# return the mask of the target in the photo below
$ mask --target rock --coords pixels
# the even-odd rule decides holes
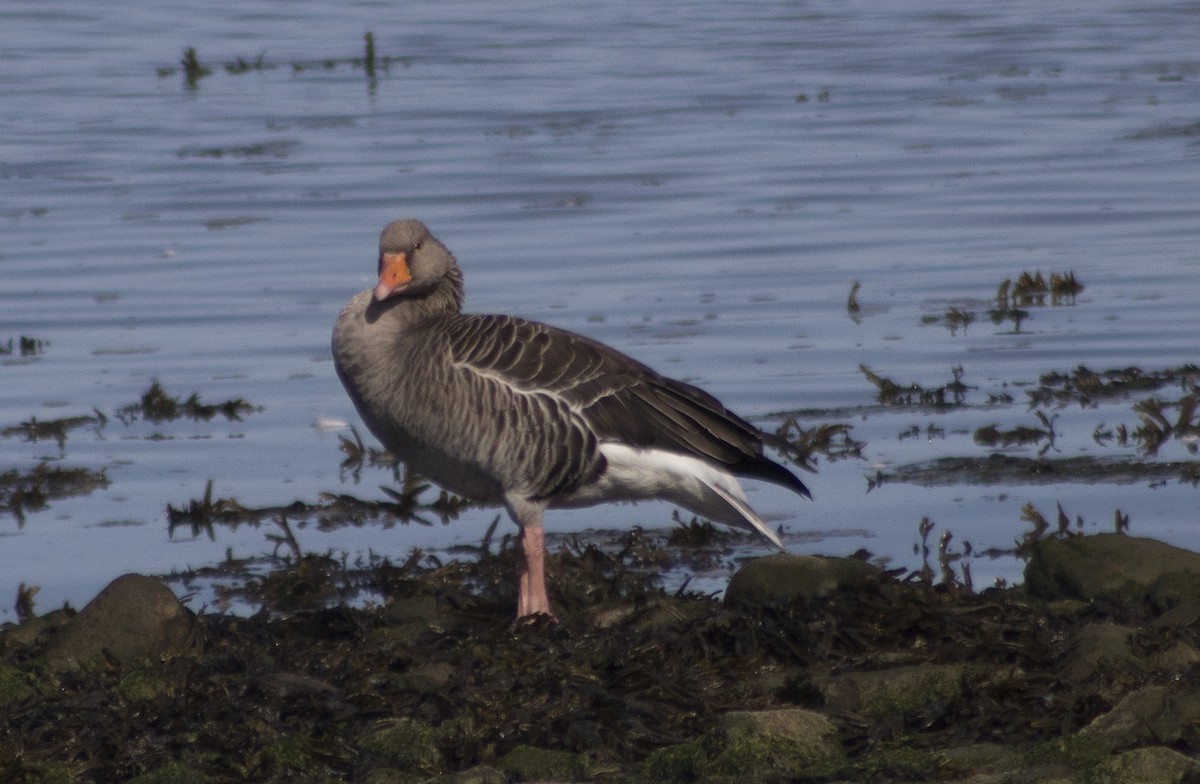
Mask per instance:
[[[1200,763],[1174,750],[1159,746],[1131,750],[1114,756],[1089,771],[1087,781],[1091,784],[1180,784],[1196,781],[1200,776]]]
[[[409,671],[396,676],[395,683],[402,688],[424,694],[438,693],[450,682],[457,672],[456,667],[447,662],[431,662],[416,667]]]
[[[1020,754],[1007,746],[995,743],[983,742],[943,750],[937,753],[940,769],[971,771],[976,773],[1001,772],[1015,769],[1021,762]]]
[[[1155,653],[1149,659],[1150,668],[1159,672],[1181,672],[1200,664],[1200,651],[1190,644],[1183,641],[1177,641],[1169,647]]]
[[[662,784],[688,783],[702,781],[709,764],[708,758],[703,744],[699,739],[656,750],[648,756],[642,765],[642,780]]]
[[[214,780],[182,762],[170,762],[163,766],[126,780],[124,784],[209,784]]]
[[[1200,616],[1200,570],[1163,572],[1149,587],[1147,593],[1150,602],[1161,614],[1160,622],[1164,624],[1183,626],[1195,622]]]
[[[637,630],[644,630],[667,626],[698,617],[708,610],[705,605],[692,601],[663,597],[652,601],[645,605],[630,603],[598,607],[589,613],[589,622],[596,627],[604,629],[611,628],[630,621]]]
[[[1067,651],[1059,665],[1060,672],[1074,683],[1083,683],[1099,673],[1106,667],[1133,673],[1167,672],[1172,673],[1179,672],[1200,663],[1200,652],[1186,642],[1179,640],[1169,647],[1144,657],[1135,653],[1132,641],[1134,628],[1105,623],[1094,623],[1083,627],[1072,636],[1068,644]]]
[[[389,625],[374,630],[379,644],[391,647],[416,645],[429,633],[442,631],[446,626],[453,625],[440,609],[436,597],[429,595],[413,595],[399,598],[388,604],[384,613]]]
[[[393,767],[410,773],[420,770],[432,772],[442,765],[442,756],[435,743],[435,732],[430,725],[419,720],[405,717],[385,722],[380,726],[361,735],[355,745],[371,760],[389,768]]]
[[[1081,731],[1081,735],[1094,737],[1115,750],[1145,744],[1171,744],[1177,741],[1192,727],[1200,722],[1200,693],[1167,686],[1148,686],[1126,694],[1109,712],[1097,717]]]
[[[4,664],[0,663],[0,708],[4,708],[11,703],[18,703],[38,693],[37,681],[27,673]]]
[[[1071,682],[1080,683],[1092,678],[1103,666],[1129,667],[1137,662],[1130,641],[1135,630],[1128,627],[1105,623],[1094,623],[1086,626],[1075,633],[1069,641],[1067,651],[1060,665],[1060,670]]]
[[[332,698],[341,697],[341,691],[326,681],[300,673],[279,672],[262,675],[255,680],[255,684],[260,688],[271,693],[280,698],[287,698],[299,695],[320,695]]]
[[[75,616],[61,627],[48,646],[46,657],[51,668],[58,670],[74,668],[102,658],[107,653],[126,665],[170,656],[200,653],[203,647],[193,614],[180,603],[172,591],[157,579],[135,574],[129,574],[116,578]]]
[[[368,687],[375,690],[387,690],[398,689],[423,694],[438,694],[453,680],[458,671],[455,666],[447,662],[429,662],[424,664],[417,665],[405,672],[382,671],[371,674],[367,680]]]
[[[845,758],[836,729],[830,720],[821,714],[801,709],[783,709],[766,711],[735,711],[724,714],[715,729],[706,736],[704,743],[709,755],[708,770],[718,780],[767,782],[774,781],[787,781],[797,777],[816,778],[831,775],[845,765]]]
[[[123,698],[132,702],[148,702],[164,697],[173,697],[184,685],[183,679],[173,678],[163,674],[160,667],[148,663],[130,668],[122,676],[117,686],[117,691]]]
[[[932,665],[934,664],[898,667],[876,671],[848,673],[830,678],[819,686],[827,708],[837,712],[859,713],[871,716],[883,716],[903,713],[928,705],[951,702],[961,695],[964,672],[963,666],[958,664]]]
[[[1200,554],[1174,547],[1155,540],[1116,534],[1099,534],[1041,540],[1033,545],[1025,572],[1025,586],[1029,595],[1046,600],[1077,599],[1088,601],[1105,598],[1134,603],[1151,600],[1162,609],[1179,607],[1200,608]]]
[[[392,624],[408,624],[412,623],[430,626],[438,619],[439,613],[436,597],[429,595],[415,595],[399,598],[388,604],[385,615]]]
[[[467,770],[435,777],[427,780],[424,784],[506,784],[507,778],[496,769],[485,766],[479,766]]]
[[[767,600],[809,599],[827,594],[841,587],[859,585],[880,572],[874,567],[857,559],[794,555],[783,553],[755,559],[748,562],[732,576],[725,595],[725,604],[732,605],[743,603],[760,603]]]
[[[737,782],[777,782],[830,776],[845,766],[846,760],[836,729],[830,720],[821,714],[801,709],[782,709],[766,711],[737,711],[724,714],[715,728],[700,739],[657,750],[648,757],[642,767],[642,780],[664,784],[695,782],[722,784]]]
[[[586,757],[571,752],[539,748],[522,745],[517,747],[497,760],[496,766],[502,772],[521,781],[538,782],[559,781],[583,778],[587,775],[589,765]]]
[[[882,781],[916,781],[925,782],[944,781],[962,784],[1049,784],[1045,774],[1054,775],[1066,769],[1059,766],[1029,766],[1020,753],[997,744],[983,743],[945,749],[924,749],[901,743],[879,742],[868,747],[863,755],[853,760],[856,770],[872,771]],[[1079,784],[1074,783],[1061,780],[1061,784]]]
[[[58,609],[39,616],[26,619],[19,624],[6,624],[0,627],[0,636],[6,643],[18,646],[33,644],[42,636],[51,634],[57,629],[69,621],[74,614],[72,610]]]

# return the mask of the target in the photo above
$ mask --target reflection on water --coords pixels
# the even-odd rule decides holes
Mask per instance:
[[[1193,542],[1194,484],[1181,478],[940,484],[875,480],[939,458],[1036,457],[1047,441],[1004,440],[1004,434],[1054,425],[1047,457],[1188,462],[1195,444],[1186,411],[1194,377],[1112,398],[1031,399],[1045,375],[1137,367],[1160,375],[1195,361],[1196,182],[1200,62],[1192,56],[1195,13],[1182,5],[1013,4],[969,12],[925,3],[892,6],[695,4],[567,8],[409,3],[402,6],[251,3],[232,8],[8,4],[0,12],[0,228],[0,474],[80,470],[105,477],[92,491],[0,512],[0,618],[9,617],[18,582],[41,585],[40,606],[84,599],[121,571],[163,572],[271,550],[261,531],[245,528],[196,537],[169,532],[166,509],[212,494],[258,508],[315,502],[323,491],[383,500],[388,468],[344,474],[337,430],[315,425],[356,418],[329,365],[328,330],[343,300],[370,280],[378,229],[396,216],[422,217],[460,257],[472,310],[513,312],[590,334],[711,392],[772,428],[792,413],[800,424],[846,423],[863,457],[821,462],[811,505],[768,487],[752,487],[751,499],[799,551],[846,553],[863,546],[906,568],[919,567],[922,517],[978,552],[1011,545],[1029,529],[1021,508],[1063,509],[1088,530],[1107,530],[1121,508],[1133,533]],[[479,541],[495,513],[475,509],[448,526],[294,531],[305,549],[403,552]],[[159,422],[116,418],[157,380],[174,394],[206,401],[242,399],[257,410],[244,418]],[[1075,275],[1085,289],[1069,301],[998,307],[999,286],[1037,272]],[[669,507],[648,505],[554,514],[548,525],[559,530],[669,524]],[[963,384],[961,401],[883,401],[860,366],[904,389]],[[972,561],[975,585],[1019,577],[1020,561],[1009,557]],[[1166,434],[1149,455],[1132,433],[1153,425]],[[373,33],[374,67],[368,67],[365,32]],[[80,422],[41,434],[37,423]],[[845,307],[854,280],[858,310]]]

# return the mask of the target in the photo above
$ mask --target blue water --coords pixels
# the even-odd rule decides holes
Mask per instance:
[[[394,217],[421,217],[456,253],[467,276],[469,308],[535,317],[600,338],[671,374],[703,385],[748,417],[815,408],[809,423],[844,420],[866,446],[863,459],[820,464],[811,504],[769,487],[750,487],[752,503],[787,532],[794,551],[846,554],[862,547],[909,569],[922,516],[978,549],[1009,545],[1024,532],[1019,508],[1030,501],[1050,515],[1058,502],[1094,529],[1107,531],[1117,506],[1131,514],[1132,533],[1195,545],[1196,488],[1185,484],[885,487],[866,492],[875,470],[951,455],[983,455],[970,436],[981,425],[1037,425],[1022,392],[1044,372],[1134,366],[1157,370],[1197,361],[1200,117],[1199,10],[1188,3],[907,3],[610,3],[606,5],[249,2],[227,9],[205,4],[6,3],[0,10],[0,342],[28,335],[45,343],[34,357],[0,356],[0,427],[102,411],[110,423],[72,431],[64,445],[0,438],[0,473],[40,462],[105,469],[110,486],[17,519],[0,514],[0,620],[10,617],[18,583],[39,585],[38,608],[81,602],[122,571],[163,572],[271,551],[264,529],[217,530],[215,539],[168,534],[164,507],[198,498],[211,478],[214,494],[254,506],[316,500],[323,490],[380,499],[389,474],[368,471],[357,485],[339,472],[338,432],[315,424],[356,418],[332,371],[327,336],[342,301],[371,282],[378,229]],[[953,306],[984,313],[1000,282],[1025,271],[1074,272],[1087,288],[1072,306],[1036,308],[1019,333],[981,318],[962,332],[923,322]],[[477,541],[495,513],[484,509],[448,526],[298,532],[306,550],[393,553]],[[155,378],[172,394],[245,399],[263,409],[237,422],[122,424],[111,413],[135,401]],[[859,363],[898,381],[940,386],[961,365],[973,405],[1007,390],[1019,403],[996,409],[879,411]],[[1127,400],[1102,407],[1059,411],[1057,454],[1134,455],[1090,438],[1097,425],[1138,424]],[[557,531],[669,525],[670,507],[646,505],[554,513],[547,525]],[[976,584],[1021,578],[1017,558],[973,561]],[[189,87],[178,62],[189,45],[213,72]],[[379,57],[374,78],[358,63],[369,30]],[[945,436],[901,440],[900,432],[934,423]],[[861,282],[859,319],[844,308],[852,280]],[[260,59],[264,67],[231,74],[223,63]],[[1184,444],[1170,443],[1159,459],[1190,459]]]

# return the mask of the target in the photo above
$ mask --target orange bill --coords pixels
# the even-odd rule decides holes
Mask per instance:
[[[374,290],[374,300],[381,301],[404,288],[412,279],[405,252],[385,253],[380,256],[380,273],[378,283]]]

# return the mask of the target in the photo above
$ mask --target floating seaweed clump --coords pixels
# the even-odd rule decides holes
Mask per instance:
[[[952,367],[953,381],[938,387],[925,387],[915,382],[905,385],[899,384],[870,370],[866,365],[860,364],[858,369],[878,390],[877,399],[880,404],[887,406],[927,406],[937,408],[962,405],[965,400],[967,391],[972,388],[962,382],[963,367]]]
[[[445,524],[457,518],[463,510],[471,506],[470,502],[442,491],[432,500],[423,500],[422,496],[430,486],[413,475],[406,475],[402,489],[381,488],[391,501],[366,501],[349,494],[321,493],[319,502],[314,504],[297,501],[286,505],[259,507],[246,507],[233,498],[212,498],[212,480],[207,483],[203,498],[192,500],[180,507],[168,504],[166,514],[170,533],[187,526],[194,537],[203,531],[211,536],[214,524],[235,529],[242,525],[258,525],[265,521],[316,519],[321,530],[330,530],[350,526],[359,526],[369,520],[383,520],[386,525],[414,522],[425,525],[433,525],[430,515]]]
[[[1039,270],[1031,275],[1028,271],[1021,273],[1014,282],[1008,279],[1002,282],[997,292],[997,301],[998,309],[1006,309],[1010,307],[1044,306],[1048,294],[1052,304],[1073,304],[1076,296],[1084,287],[1076,278],[1073,271],[1049,274],[1049,284]]]
[[[1163,444],[1173,438],[1181,440],[1189,452],[1194,454],[1200,451],[1200,423],[1197,419],[1197,409],[1200,402],[1199,393],[1195,391],[1175,401],[1164,401],[1153,398],[1148,398],[1133,404],[1133,411],[1140,417],[1140,423],[1131,434],[1144,455],[1155,456]],[[1176,413],[1169,418],[1172,409]]]
[[[9,513],[15,516],[20,524],[24,524],[26,511],[37,511],[45,508],[49,500],[78,495],[85,495],[98,488],[107,487],[108,481],[104,471],[81,468],[66,468],[44,461],[25,473],[16,469],[0,473],[0,513]]]
[[[965,333],[968,326],[976,320],[975,312],[964,310],[956,306],[950,306],[942,316],[929,315],[922,318],[922,324],[931,324],[942,323],[953,335],[957,335],[960,329]]]
[[[771,444],[787,455],[801,467],[811,470],[810,463],[815,455],[824,455],[830,462],[850,457],[859,458],[865,443],[853,439],[850,435],[851,426],[843,423],[823,423],[810,428],[802,427],[795,416],[789,416],[776,428],[773,439],[769,439]]]
[[[963,484],[1000,485],[1065,483],[1127,483],[1143,481],[1157,482],[1172,479],[1191,484],[1200,484],[1200,468],[1194,460],[1166,461],[1153,461],[1133,459],[1104,459],[1088,456],[1060,457],[1029,457],[999,453],[994,453],[984,457],[944,457],[922,463],[899,466],[887,472],[879,472],[870,483],[871,487],[888,482],[900,482],[928,486],[941,486]]]
[[[1157,371],[1146,371],[1137,367],[1117,368],[1098,372],[1081,365],[1069,373],[1052,372],[1041,375],[1037,389],[1028,392],[1031,406],[1053,404],[1061,407],[1077,401],[1083,407],[1096,405],[1097,400],[1126,397],[1133,393],[1155,391],[1163,387],[1177,385],[1188,391],[1194,390],[1200,380],[1200,367],[1190,364]]]
[[[284,65],[290,66],[291,73],[301,73],[313,69],[331,70],[347,66],[364,72],[369,78],[374,79],[380,70],[386,72],[395,64],[406,66],[411,62],[408,58],[387,55],[377,56],[373,33],[368,31],[364,36],[363,57],[328,58],[304,60],[293,60],[286,63],[268,61],[264,52],[252,58],[238,56],[221,64],[225,72],[233,76],[271,71]],[[158,67],[157,72],[160,77],[169,77],[182,71],[185,84],[190,91],[199,87],[200,80],[213,74],[213,69],[202,63],[194,47],[189,47],[184,51],[178,67]]]
[[[61,450],[65,445],[68,432],[72,429],[86,425],[95,425],[98,429],[107,423],[107,417],[96,408],[93,415],[86,415],[48,420],[40,420],[33,418],[26,422],[0,430],[0,437],[11,437],[18,436],[29,442],[37,442],[43,440],[56,440]]]
[[[1022,322],[1030,316],[1030,312],[1025,308],[1045,306],[1047,295],[1052,305],[1065,305],[1074,304],[1076,295],[1085,287],[1077,281],[1073,272],[1050,273],[1049,283],[1040,271],[1034,273],[1024,272],[1014,281],[1006,278],[997,288],[994,306],[986,312],[994,325],[1000,326],[1006,322],[1012,322],[1014,332],[1020,333]],[[977,320],[975,312],[951,305],[942,316],[929,316],[922,319],[922,324],[942,323],[955,335]]]
[[[202,403],[197,393],[182,401],[167,394],[159,382],[155,380],[137,403],[123,407],[116,412],[116,416],[123,422],[127,424],[139,418],[158,423],[172,421],[185,418],[197,421],[208,421],[219,415],[230,421],[240,421],[243,414],[253,413],[256,409],[242,398],[235,398],[214,404]]]
[[[0,356],[10,356],[17,355],[21,357],[30,357],[40,355],[47,344],[44,340],[21,335],[15,344],[13,339],[9,338],[6,343],[0,343]]]
[[[1007,430],[1001,430],[998,425],[994,424],[978,428],[974,433],[974,440],[977,445],[994,448],[999,447],[1007,448],[1017,446],[1027,446],[1044,442],[1041,454],[1053,447],[1056,435],[1053,424],[1055,417],[1049,417],[1041,411],[1034,411],[1044,428],[1020,426]]]

